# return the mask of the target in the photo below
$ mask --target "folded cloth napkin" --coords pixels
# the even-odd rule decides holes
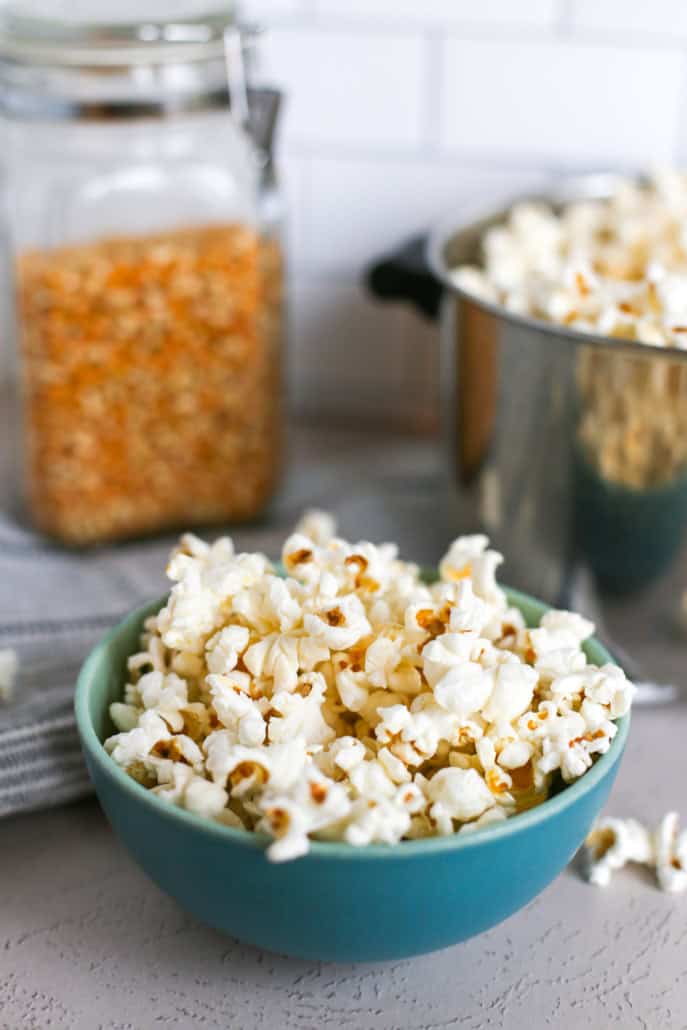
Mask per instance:
[[[84,795],[91,790],[78,739],[73,712],[74,686],[82,660],[105,631],[131,609],[164,591],[164,566],[171,539],[79,553],[62,550],[20,526],[10,515],[0,513],[0,649],[12,649],[18,656],[18,671],[12,698],[0,706],[0,816],[57,805]]]

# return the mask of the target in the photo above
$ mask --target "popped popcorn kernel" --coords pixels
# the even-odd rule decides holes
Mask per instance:
[[[166,801],[224,825],[269,834],[268,859],[285,862],[306,853],[312,840],[338,840],[361,846],[473,831],[544,802],[556,776],[568,782],[583,774],[609,746],[634,690],[616,666],[590,666],[582,649],[594,626],[573,612],[547,612],[538,627],[527,628],[519,610],[511,608],[494,575],[502,559],[481,535],[459,538],[448,548],[437,583],[424,583],[417,566],[399,559],[395,545],[341,540],[330,516],[309,514],[286,540],[281,556],[287,577],[279,577],[265,555],[237,553],[228,537],[208,545],[192,535],[183,536],[167,567],[173,586],[164,608],[145,622],[138,653],[131,656],[122,698],[109,708],[117,732],[104,743],[109,755],[134,779]],[[682,853],[667,830],[659,838],[673,870]]]
[[[2,649],[0,652],[0,703],[9,703],[12,699],[14,694],[14,690],[18,669],[18,658],[16,652],[12,649]]]
[[[675,812],[669,812],[663,818],[653,835],[654,855],[657,880],[661,889],[670,893],[681,893],[687,890],[687,831],[679,832],[679,815]]]
[[[655,830],[651,832],[637,820],[606,817],[599,819],[586,839],[584,847],[584,872],[588,881],[598,886],[608,886],[613,872],[621,868],[628,862],[640,863],[654,870],[657,886],[666,893],[681,893],[687,890],[687,830],[679,831],[679,813],[672,811],[664,815]]]
[[[598,886],[605,886],[609,884],[613,873],[629,862],[651,864],[653,852],[650,835],[640,823],[632,819],[623,820],[607,817],[599,820],[588,836],[585,843],[586,874],[589,881]]]

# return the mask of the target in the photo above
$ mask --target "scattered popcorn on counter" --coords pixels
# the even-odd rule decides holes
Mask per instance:
[[[12,649],[0,649],[0,703],[8,703],[13,699],[15,685],[18,669],[18,657],[16,652]]]
[[[653,836],[654,848],[654,857],[657,879],[661,889],[670,893],[680,893],[687,890],[687,829],[678,834],[679,818],[677,812],[669,812],[663,818]]]
[[[288,577],[283,579],[263,554],[237,554],[228,537],[210,545],[191,535],[183,536],[167,567],[174,584],[164,608],[145,622],[140,652],[131,657],[122,699],[109,708],[117,732],[104,743],[108,752],[133,778],[171,803],[231,826],[264,832],[273,838],[266,854],[277,862],[307,853],[310,838],[345,841],[356,846],[465,832],[505,819],[545,801],[555,775],[568,782],[582,775],[609,746],[616,732],[615,719],[629,710],[634,689],[617,666],[590,666],[582,647],[594,625],[570,612],[547,612],[538,628],[528,629],[519,610],[511,608],[494,575],[502,559],[481,535],[456,539],[441,563],[439,582],[423,583],[418,566],[399,560],[395,545],[352,544],[336,536],[333,519],[322,513],[309,513],[285,543],[281,558]]]
[[[636,820],[607,817],[599,820],[585,842],[586,874],[589,881],[598,886],[607,886],[610,882],[612,873],[622,868],[630,861],[648,865],[652,863],[654,851],[651,836],[647,830]]]
[[[590,883],[604,887],[609,884],[613,873],[630,861],[654,868],[659,888],[667,893],[680,893],[687,890],[687,830],[678,833],[679,817],[676,812],[669,812],[663,817],[653,834],[635,819],[600,818],[588,836],[584,846],[585,874]]]

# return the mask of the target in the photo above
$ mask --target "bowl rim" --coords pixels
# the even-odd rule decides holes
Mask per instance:
[[[326,860],[364,861],[370,859],[410,859],[469,849],[527,831],[571,807],[602,781],[621,757],[630,727],[631,711],[616,720],[618,730],[609,747],[582,776],[536,807],[501,821],[470,832],[405,841],[394,844],[370,844],[359,847],[342,841],[310,840],[309,851],[303,856]],[[167,601],[166,595],[135,609],[111,629],[91,651],[82,665],[77,681],[74,707],[77,727],[85,754],[118,790],[160,817],[230,844],[263,852],[272,839],[269,835],[224,825],[190,812],[158,796],[130,777],[107,753],[93,726],[88,704],[91,685],[111,643],[121,634],[158,610]],[[509,603],[519,608],[524,604],[533,607],[539,619],[551,607],[525,593],[503,586]],[[603,661],[617,664],[601,642],[592,636],[587,642]]]

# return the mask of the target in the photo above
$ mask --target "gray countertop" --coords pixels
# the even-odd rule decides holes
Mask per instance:
[[[389,964],[342,966],[298,961],[259,952],[204,927],[186,915],[142,874],[118,843],[94,800],[0,822],[0,1030],[150,1030],[154,1027],[248,1030],[339,1030],[448,1030],[453,1027],[537,1030],[542,1027],[687,1030],[687,898],[662,895],[640,869],[619,873],[608,890],[599,890],[584,883],[573,865],[536,900],[503,924],[465,944],[428,956]],[[340,512],[343,531],[399,539],[405,551],[424,561],[434,560],[451,529],[441,524],[437,449],[431,441],[380,438],[373,446],[363,433],[296,434],[294,474],[267,524],[235,533],[239,545],[273,550],[281,530],[304,504],[328,505]],[[667,708],[636,710],[628,749],[607,811],[655,822],[667,809],[685,807],[687,705]],[[676,639],[660,673],[677,678],[684,666],[687,644]],[[432,529],[418,537],[418,526]]]

